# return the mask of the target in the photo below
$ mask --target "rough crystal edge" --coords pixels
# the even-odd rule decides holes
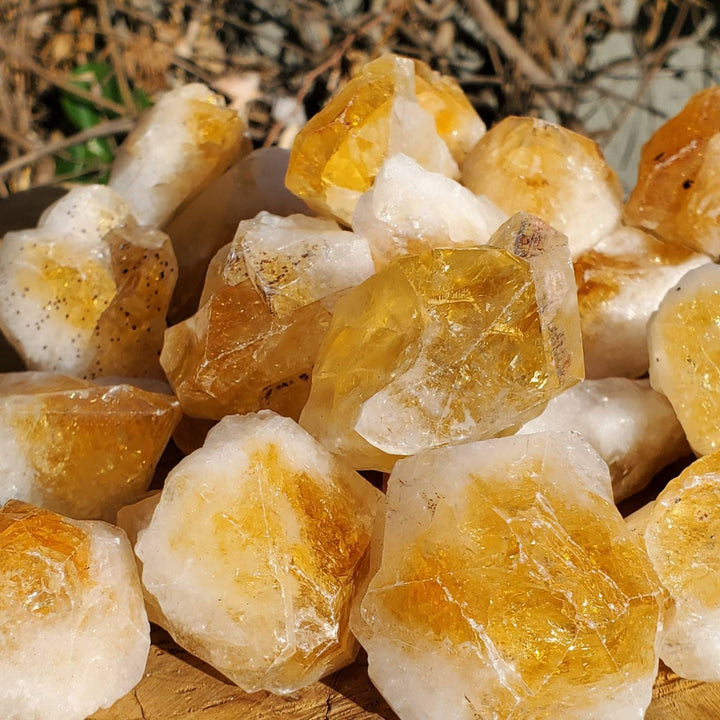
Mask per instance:
[[[534,281],[543,336],[551,350],[553,362],[559,386],[567,386],[584,379],[584,359],[582,349],[581,325],[573,267],[566,236],[556,230],[539,218],[528,213],[519,212],[510,217],[489,240],[488,244],[504,249],[527,261]]]

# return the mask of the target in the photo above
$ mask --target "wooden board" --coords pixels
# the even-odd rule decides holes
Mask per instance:
[[[302,691],[292,698],[281,698],[267,693],[245,694],[215,671],[174,644],[164,631],[154,627],[152,646],[144,678],[134,690],[109,709],[101,711],[92,716],[92,720],[374,720],[396,720],[396,716],[368,680],[366,658],[362,654],[355,663]],[[661,667],[654,690],[652,703],[646,715],[646,720],[720,720],[720,684],[699,683],[680,679],[665,667]],[[16,195],[0,202],[0,237],[7,231],[33,226],[44,207],[64,193],[63,189],[47,188]],[[21,369],[19,359],[0,337],[0,371]],[[641,499],[643,503],[676,473],[670,471],[649,488]],[[632,499],[625,510],[629,512],[636,508],[637,499]]]
[[[384,720],[396,720],[396,716],[369,681],[365,656],[361,655],[354,664],[305,689],[294,698],[286,699],[266,693],[245,694],[213,670],[175,645],[159,628],[153,635],[153,643],[145,676],[135,690],[110,708],[92,715],[92,720]],[[653,693],[653,700],[646,714],[646,720],[720,720],[720,684],[701,683],[683,680],[662,665]]]

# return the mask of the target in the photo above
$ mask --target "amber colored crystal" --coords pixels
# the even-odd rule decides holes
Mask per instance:
[[[150,646],[150,629],[143,604],[142,593],[131,548],[123,531],[103,522],[75,521],[18,500],[11,500],[0,508],[0,690],[3,719],[12,720],[83,720],[100,708],[108,707],[131,690],[142,678]]]
[[[523,211],[537,215],[568,237],[571,254],[575,257],[592,246],[618,224],[622,210],[622,189],[617,175],[607,164],[597,144],[588,138],[549,122],[533,118],[510,116],[498,123],[478,142],[463,164],[462,182],[478,195],[484,195],[508,214]]]
[[[200,83],[190,83],[179,87],[160,96],[152,107],[146,110],[118,150],[108,184],[128,201],[137,220],[143,225],[163,227],[183,204],[199,193],[213,180],[221,175],[236,161],[251,151],[251,143],[244,136],[247,127],[234,109],[225,107],[225,100]]]
[[[140,498],[150,483],[154,470],[180,414],[178,403],[173,397],[122,384],[104,386],[62,375],[29,372],[0,375],[0,501],[15,497],[75,518],[98,518],[113,519],[118,508]]]
[[[165,318],[175,284],[177,264],[169,239],[163,233],[132,223],[110,231],[92,246],[84,246],[71,236],[47,235],[43,229],[8,234],[3,242],[0,272],[0,323],[30,369],[65,372],[90,379],[101,376],[162,377],[158,358],[166,323]]]
[[[421,164],[434,163],[427,169],[458,173],[456,164],[484,132],[484,126],[455,81],[432,72],[425,64],[390,55],[386,55],[367,65],[318,113],[305,125],[296,138],[292,149],[286,180],[287,187],[318,211],[330,213],[349,223],[358,196],[368,190],[383,161],[390,151],[411,153]],[[429,127],[411,110],[413,105],[430,119]],[[402,107],[394,105],[398,97]]]
[[[717,219],[720,212],[720,176],[717,169],[720,156],[720,87],[714,86],[696,93],[689,101],[682,111],[660,127],[643,147],[637,183],[626,205],[624,218],[627,223],[642,228],[664,240],[686,246],[716,257],[720,254],[720,227]]]
[[[574,264],[584,349],[586,376],[590,378],[625,377],[640,377],[648,371],[647,323],[667,291],[689,270],[710,261],[707,257],[678,246],[662,242],[639,230],[623,227],[602,239],[598,244],[578,257]]]
[[[74,594],[82,591],[91,581],[88,575],[90,538],[82,529],[64,520],[61,516],[18,500],[11,500],[0,509],[0,577],[6,581],[0,594],[0,610],[8,612],[10,607],[23,607],[26,612],[42,616],[67,611],[72,607]]]
[[[640,718],[649,703],[657,665],[656,639],[661,626],[661,590],[647,558],[633,539],[609,496],[607,468],[578,436],[557,433],[494,440],[432,450],[398,462],[388,482],[388,508],[378,572],[371,581],[352,628],[369,654],[369,675],[401,718],[432,717],[610,719]]]
[[[268,408],[292,417],[298,417],[309,393],[310,374],[317,350],[329,324],[330,314],[319,302],[303,307],[282,318],[275,317],[248,278],[236,285],[229,284],[216,291],[193,317],[167,330],[160,361],[186,414],[196,418],[219,419],[226,415]]]
[[[657,499],[628,518],[628,524],[637,533],[644,544],[654,568],[672,601],[672,612],[668,614],[667,623],[660,654],[661,658],[674,672],[687,679],[717,682],[720,678],[720,453],[713,453],[693,462],[677,477],[669,482]]]
[[[651,558],[661,581],[675,599],[696,600],[700,607],[720,610],[720,554],[717,549],[720,544],[720,513],[716,512],[720,505],[720,454],[714,453],[694,462],[666,486],[657,498],[651,517]],[[712,542],[717,537],[718,543]]]
[[[650,379],[654,389],[666,395],[674,409],[692,448],[699,456],[720,450],[720,349],[718,330],[720,323],[720,266],[708,264],[687,272],[674,288],[670,289],[652,319],[648,329],[650,364]]]
[[[429,447],[493,436],[538,414],[550,397],[583,377],[579,322],[571,265],[565,238],[535,217],[519,214],[502,225],[488,245],[476,249],[438,250],[396,260],[337,302],[329,331],[317,356],[310,395],[301,417],[301,425],[356,468],[388,470],[398,456],[410,455]]]
[[[262,689],[288,694],[351,662],[357,648],[348,628],[348,616],[356,585],[365,567],[365,557],[381,493],[327,452],[291,420],[265,412],[224,418],[209,434],[204,447],[183,460],[171,473],[148,527],[139,534],[136,552],[143,564],[143,583],[163,611],[166,627],[182,646],[209,662],[247,691]]]
[[[484,126],[467,97],[455,79],[431,70],[427,64],[419,60],[414,60],[415,72],[415,92],[419,105],[433,116],[438,133],[449,149],[455,161],[460,164],[464,159],[484,132]]]
[[[268,408],[297,419],[308,395],[310,375],[316,354],[329,323],[332,304],[339,293],[363,280],[375,271],[367,241],[351,232],[342,231],[333,220],[294,215],[284,218],[261,212],[254,219],[241,222],[232,244],[218,252],[210,264],[201,298],[202,305],[195,315],[167,331],[160,361],[187,415],[217,421],[225,415]]]

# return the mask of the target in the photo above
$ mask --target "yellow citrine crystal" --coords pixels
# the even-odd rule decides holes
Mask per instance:
[[[26,372],[0,375],[0,503],[15,497],[75,518],[101,518],[112,520],[120,506],[140,499],[150,483],[156,465],[180,416],[179,404],[173,397],[122,384],[101,385],[59,374]]]
[[[487,246],[474,249],[440,250],[396,260],[337,302],[331,325],[315,363],[310,396],[301,416],[301,424],[330,449],[358,468],[388,470],[399,456],[410,455],[430,447],[494,436],[538,414],[550,397],[578,381],[583,373],[579,318],[570,260],[565,238],[537,218],[519,213],[500,227]]]
[[[297,419],[308,395],[310,374],[317,350],[328,326],[333,296],[371,275],[374,268],[367,241],[351,232],[342,231],[333,220],[294,215],[284,218],[262,212],[255,219],[241,222],[232,246],[220,251],[210,263],[199,310],[193,317],[167,330],[160,360],[187,416],[218,420],[225,415],[268,408]]]
[[[72,190],[47,210],[37,228],[7,234],[0,245],[0,327],[31,369],[63,372],[92,379],[100,376],[160,377],[162,373],[158,360],[166,323],[165,317],[175,285],[177,264],[169,238],[158,230],[138,226],[127,205],[117,193],[104,186],[81,186]]]
[[[194,418],[219,419],[229,414],[269,408],[286,415],[298,417],[309,391],[310,375],[314,359],[330,320],[330,313],[318,302],[301,308],[281,319],[274,316],[250,281],[246,279],[236,285],[228,284],[215,292],[193,317],[167,329],[160,361],[185,413]]]
[[[626,222],[650,232],[665,241],[683,245],[718,258],[720,254],[720,172],[720,87],[715,86],[701,91],[693,96],[682,111],[659,128],[643,147],[637,185],[631,194],[625,209],[624,218]]]
[[[152,107],[145,111],[119,149],[110,175],[109,186],[120,194],[129,204],[140,224],[161,227],[171,219],[180,206],[199,193],[213,180],[221,175],[235,162],[250,151],[251,145],[244,135],[246,126],[234,109],[225,107],[225,99],[200,83],[189,83],[162,95]]]
[[[650,322],[648,333],[650,364],[649,373],[653,388],[667,397],[674,409],[692,448],[699,456],[720,450],[720,346],[720,266],[708,264],[687,272],[675,287],[669,290]]]
[[[628,522],[640,535],[660,580],[672,599],[673,605],[660,654],[662,660],[678,674],[689,679],[713,682],[720,680],[720,453],[714,453],[695,461],[665,487],[656,501],[629,518]]]
[[[108,707],[134,687],[142,678],[150,645],[150,632],[131,548],[123,532],[105,523],[75,521],[13,499],[0,508],[0,642],[3,650],[0,656],[0,691],[3,718],[10,720],[83,720],[100,707]]]
[[[622,227],[604,238],[595,246],[578,257],[574,264],[582,331],[586,374],[587,378],[640,377],[648,371],[647,325],[652,313],[656,311],[664,295],[690,269],[709,262],[709,258],[680,247],[662,242],[637,229]]]
[[[395,152],[405,152],[428,169],[453,176],[459,175],[457,164],[484,132],[484,125],[455,81],[433,72],[423,63],[388,54],[367,65],[300,131],[293,145],[286,180],[287,187],[317,210],[331,214],[348,223],[360,195],[369,189],[384,159]]]
[[[180,644],[218,669],[248,692],[264,689],[283,694],[290,693],[351,662],[358,648],[349,630],[349,612],[355,589],[364,576],[374,517],[381,502],[381,493],[325,450],[291,420],[265,411],[255,414],[225,417],[209,434],[204,447],[183,460],[169,475],[163,493],[146,529],[140,531],[135,550],[143,565],[142,582],[161,610],[165,626]]]
[[[622,189],[617,175],[607,164],[597,144],[590,139],[549,122],[529,117],[508,117],[492,128],[477,144],[463,164],[462,182],[477,194],[485,196],[508,214],[523,211],[535,214],[566,235],[573,257],[590,248],[619,223],[622,210]]]
[[[658,634],[662,624],[662,592],[649,562],[627,528],[611,499],[607,467],[583,440],[569,433],[544,433],[431,450],[398,462],[389,480],[384,536],[373,541],[374,576],[353,618],[352,629],[368,653],[370,677],[401,718],[436,717],[588,720],[634,720],[642,717],[649,702],[657,667]]]

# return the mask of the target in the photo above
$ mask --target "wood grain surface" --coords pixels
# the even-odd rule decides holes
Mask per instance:
[[[366,659],[363,654],[350,666],[307,688],[292,698],[283,698],[266,693],[245,694],[215,671],[174,644],[162,630],[156,629],[153,634],[153,644],[144,678],[134,691],[120,700],[111,709],[101,711],[92,716],[92,720],[370,720],[396,720],[396,716],[368,680]],[[681,679],[662,665],[653,692],[653,700],[646,714],[646,720],[720,720],[720,684],[699,683]]]
[[[363,654],[350,666],[307,688],[292,698],[283,698],[266,693],[246,694],[213,669],[178,647],[163,630],[154,627],[151,650],[144,678],[136,688],[110,708],[94,714],[92,720],[373,720],[395,720],[396,716],[368,680],[366,659]],[[720,685],[683,680],[662,665],[654,689],[652,702],[646,714],[646,720],[720,720]],[[33,226],[42,210],[66,191],[56,188],[46,188],[16,195],[0,201],[0,237],[8,231]],[[0,372],[22,369],[19,359],[0,336]],[[644,503],[678,472],[672,467],[656,479],[640,500]],[[634,510],[639,500],[631,498],[622,509],[627,513]]]

